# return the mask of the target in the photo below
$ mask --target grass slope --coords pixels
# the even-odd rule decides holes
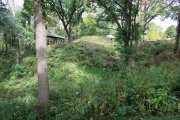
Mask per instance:
[[[178,58],[171,54],[173,49],[173,42],[167,42],[143,43],[140,48],[134,55],[132,59],[132,69],[130,70],[128,75],[123,63],[123,58],[116,49],[117,43],[111,41],[102,37],[94,36],[89,37],[83,37],[77,40],[72,44],[64,44],[48,45],[48,60],[50,91],[49,109],[47,112],[47,120],[82,119],[98,120],[123,119],[147,119],[152,120],[169,119],[180,119],[176,117],[180,111],[179,95],[180,81],[180,63]],[[37,78],[35,64],[35,56],[23,57],[19,66],[14,65],[14,60],[10,57],[12,53],[8,53],[8,55],[1,54],[0,75],[0,120],[23,120],[25,119],[32,120],[36,119],[37,112],[36,111],[38,102],[37,97],[38,93],[37,88]]]

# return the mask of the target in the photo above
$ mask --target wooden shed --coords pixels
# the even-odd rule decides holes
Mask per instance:
[[[65,37],[53,34],[48,34],[47,36],[48,38],[47,43],[50,44],[56,43],[54,44],[60,43],[64,43],[66,38]]]

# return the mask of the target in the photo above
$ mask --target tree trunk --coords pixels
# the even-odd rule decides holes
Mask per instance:
[[[8,50],[8,44],[7,46],[8,42],[7,44],[8,37],[7,39],[7,33],[5,31],[4,36],[4,51],[7,52]]]
[[[15,43],[16,49],[16,64],[19,65],[20,64],[19,59],[19,55],[20,57],[19,52],[19,40],[16,32],[15,37],[16,45]]]
[[[137,25],[138,23],[139,25],[139,17],[140,16],[136,17],[135,24],[135,31],[136,35],[135,39],[136,49],[139,49],[139,30],[137,29],[139,29]]]
[[[73,42],[72,30],[72,26],[69,25],[69,29],[67,33],[68,37],[68,42],[71,43]]]
[[[130,48],[130,43],[128,42],[131,42],[127,40],[127,42],[126,40],[124,44],[125,54],[125,64],[127,69],[130,69],[130,53],[129,46]]]
[[[144,23],[143,28],[144,29],[143,32],[143,42],[147,41],[146,40],[146,31],[147,25],[148,24]]]
[[[178,53],[179,51],[180,53],[179,49],[179,45],[180,31],[180,10],[179,12],[178,21],[177,30],[176,28],[177,33],[176,36],[176,40],[174,48],[174,54]]]
[[[4,51],[4,40],[2,40],[1,47],[2,51]]]
[[[136,49],[139,49],[139,39],[136,39]]]
[[[36,50],[36,62],[37,66],[38,82],[38,93],[39,105],[41,109],[43,111],[47,109],[49,97],[49,89],[47,65],[47,58],[46,51],[47,47],[46,42],[47,35],[45,27],[44,19],[43,17],[40,2],[41,4],[41,0],[34,0],[34,10],[35,24],[35,28]],[[44,116],[42,111],[39,115],[39,119],[43,119]]]
[[[147,41],[146,40],[146,34],[147,24],[147,20],[146,16],[147,12],[147,2],[145,2],[144,5],[144,15],[143,28],[143,42]]]
[[[5,51],[5,44],[6,34],[4,33],[2,41],[2,51]]]
[[[9,6],[13,16],[15,16],[15,9],[14,4],[14,0],[10,0]]]
[[[20,53],[18,52],[20,52],[19,47],[19,43],[18,34],[15,30],[12,34],[15,34],[13,35],[12,35],[15,41],[16,57],[16,64],[19,65],[19,57]],[[9,0],[8,5],[9,3],[10,10],[13,16],[15,17],[15,13],[14,0]]]

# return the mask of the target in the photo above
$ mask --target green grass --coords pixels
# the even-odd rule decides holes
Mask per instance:
[[[119,54],[116,48],[118,44],[102,37],[94,36],[89,37],[83,37],[77,40],[72,44],[64,44],[48,45],[48,73],[50,88],[50,93],[49,108],[47,112],[47,120],[62,120],[67,119],[74,120],[85,119],[96,120],[127,119],[132,120],[147,119],[151,120],[172,119],[177,120],[179,119],[178,115],[180,111],[179,95],[180,71],[180,64],[179,59],[172,54],[173,47],[173,43],[168,41],[164,42],[146,43],[141,44],[140,48],[133,56],[132,67],[130,71],[126,71],[123,61],[123,56]],[[35,56],[22,57],[20,66],[16,66],[13,59],[11,57],[14,53],[10,53],[6,54],[1,54],[0,69],[0,120],[10,120],[14,119],[21,120],[25,119],[34,120],[37,115],[37,98],[38,94],[36,68]]]

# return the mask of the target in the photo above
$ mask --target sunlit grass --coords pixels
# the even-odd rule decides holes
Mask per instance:
[[[83,37],[82,37],[76,40],[75,42],[88,42],[100,45],[102,45],[108,48],[115,49],[115,45],[116,45],[118,44],[114,41],[107,38],[103,36],[85,36]]]

